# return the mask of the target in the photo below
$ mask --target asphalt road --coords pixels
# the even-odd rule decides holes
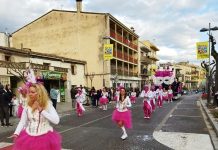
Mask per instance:
[[[62,147],[66,149],[79,150],[160,150],[177,149],[177,146],[186,146],[189,150],[190,142],[194,143],[199,141],[188,141],[197,135],[198,140],[200,135],[208,139],[208,130],[205,124],[199,107],[197,103],[198,95],[187,95],[180,98],[180,99],[171,103],[164,103],[163,108],[157,108],[155,112],[152,115],[151,119],[144,119],[142,107],[142,99],[138,99],[131,109],[132,112],[133,128],[127,130],[128,137],[125,141],[121,139],[122,132],[111,119],[112,112],[115,108],[110,104],[109,110],[105,111],[98,108],[89,108],[82,117],[77,117],[74,112],[70,112],[62,116],[60,124],[54,127],[62,136]],[[206,149],[197,143],[195,147],[199,149]],[[0,136],[8,137],[12,132],[8,132]],[[0,141],[6,141],[10,142],[10,139],[4,138],[0,138]],[[211,149],[211,143],[208,143],[208,149]]]

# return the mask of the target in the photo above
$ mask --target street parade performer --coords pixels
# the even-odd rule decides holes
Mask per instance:
[[[31,74],[29,79],[27,83],[26,84],[28,91],[27,97],[28,97],[27,107],[25,107],[22,113],[20,121],[14,133],[11,137],[13,137],[15,143],[13,147],[13,150],[61,150],[61,138],[60,134],[53,130],[53,128],[50,124],[50,122],[54,124],[58,124],[60,120],[60,119],[56,111],[53,106],[51,101],[48,96],[48,94],[45,88],[41,83],[37,83],[34,77],[33,71],[30,71]]]
[[[121,139],[125,140],[128,136],[126,132],[126,129],[124,128],[132,128],[132,122],[131,111],[127,108],[132,106],[131,105],[130,99],[127,95],[124,87],[122,87],[121,89],[120,87],[120,92],[119,99],[117,101],[116,108],[113,112],[112,116],[112,120],[116,122],[118,126],[122,129],[123,132],[123,136],[122,134]]]

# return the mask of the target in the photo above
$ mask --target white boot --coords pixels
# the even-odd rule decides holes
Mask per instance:
[[[107,105],[105,105],[105,110],[107,110]]]
[[[124,140],[129,136],[127,134],[124,126],[121,127],[121,128],[123,131],[123,135],[121,137],[122,140]]]

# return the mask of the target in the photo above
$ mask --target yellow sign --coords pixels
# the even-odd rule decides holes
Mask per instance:
[[[104,60],[109,60],[113,58],[113,44],[104,44]]]
[[[209,58],[209,43],[207,42],[198,42],[196,43],[197,51],[196,49],[197,55],[197,59],[205,59]]]

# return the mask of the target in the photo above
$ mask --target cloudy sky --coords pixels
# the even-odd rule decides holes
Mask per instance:
[[[158,57],[160,58],[160,62],[171,62],[188,61],[197,64],[201,61],[196,60],[195,42],[204,41],[209,40],[206,32],[203,33],[198,31],[203,27],[208,28],[210,21],[211,27],[218,26],[218,9],[217,0],[83,0],[83,11],[96,12],[110,13],[128,27],[134,27],[141,40],[149,40],[155,44],[160,50],[158,53]],[[53,9],[76,10],[76,5],[75,0],[0,0],[0,32],[7,32],[11,33],[51,10]],[[214,38],[218,38],[218,31],[213,31]]]

